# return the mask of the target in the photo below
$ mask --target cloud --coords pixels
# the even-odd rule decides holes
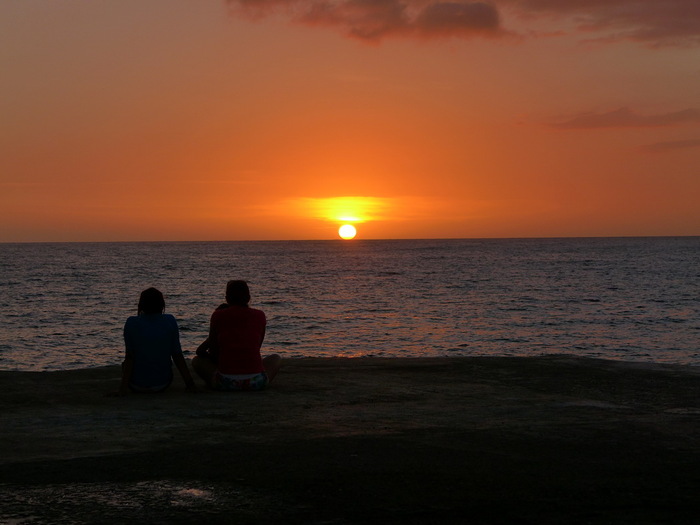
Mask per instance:
[[[653,115],[640,115],[627,108],[621,108],[617,110],[605,113],[583,113],[569,120],[553,124],[553,127],[561,129],[581,129],[614,128],[632,127],[636,128],[669,126],[683,124],[700,123],[700,110],[692,108],[673,112]]]
[[[499,6],[507,5],[514,6],[520,13],[536,17],[548,16],[573,21],[578,31],[590,34],[594,39],[611,41],[628,40],[643,42],[653,46],[672,45],[700,45],[700,2],[696,0],[496,0]]]
[[[543,33],[541,29],[529,29],[522,25],[545,23],[549,26],[544,33],[553,35],[566,34],[573,25],[575,32],[593,40],[613,42],[623,40],[632,40],[655,46],[700,44],[700,1],[696,0],[454,0],[450,1],[430,0],[226,0],[234,13],[258,19],[280,13],[299,23],[314,26],[332,27],[351,37],[367,41],[377,42],[385,38],[402,37],[429,39],[452,37],[462,38],[483,37],[500,37],[513,34],[515,24],[523,34],[537,35]],[[506,15],[513,20],[503,20]]]
[[[693,148],[700,148],[700,139],[692,139],[688,140],[683,140],[659,142],[642,146],[643,151],[655,153],[661,153],[679,150],[683,150]]]
[[[500,22],[498,13],[492,5],[482,2],[463,3],[459,2],[441,2],[429,4],[417,16],[414,23],[414,28],[417,32],[426,36],[449,36],[453,35],[468,36],[474,33],[498,33]]]
[[[429,39],[451,37],[468,38],[474,36],[498,36],[501,32],[499,13],[494,4],[489,2],[460,0],[447,2],[426,0],[228,0],[229,4],[241,14],[257,19],[281,12],[292,18],[296,22],[311,26],[324,26],[337,28],[345,35],[366,41],[376,42],[388,37],[407,37]]]

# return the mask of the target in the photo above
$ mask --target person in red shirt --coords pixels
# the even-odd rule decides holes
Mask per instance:
[[[249,307],[250,293],[247,282],[240,280],[232,280],[227,283],[226,292],[226,303],[217,308],[211,316],[209,337],[198,348],[192,362],[193,370],[212,388],[218,390],[262,390],[273,380],[280,368],[281,356],[274,354],[263,358],[260,351],[265,336],[266,324],[266,317],[263,311]]]

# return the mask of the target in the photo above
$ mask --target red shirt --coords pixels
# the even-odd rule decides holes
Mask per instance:
[[[264,371],[260,349],[264,339],[266,324],[266,317],[263,311],[248,307],[231,305],[226,308],[215,310],[211,317],[210,333],[212,349],[218,356],[218,371],[223,374],[252,374],[259,373]]]

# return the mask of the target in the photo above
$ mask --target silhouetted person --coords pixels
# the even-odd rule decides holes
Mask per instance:
[[[261,348],[265,335],[266,325],[266,317],[263,311],[249,307],[250,291],[246,281],[234,280],[228,282],[226,288],[226,303],[217,308],[211,316],[209,337],[200,345],[192,362],[192,367],[203,380],[213,389],[234,391],[239,390],[262,390],[274,379],[279,369],[281,360],[280,355],[274,354],[262,359]]]
[[[163,313],[165,306],[163,294],[155,288],[149,288],[141,293],[138,305],[138,315],[129,317],[124,325],[124,337],[126,354],[122,367],[122,380],[118,394],[125,395],[130,391],[137,392],[161,392],[169,387],[173,379],[172,363],[174,362],[184,381],[188,391],[196,391],[195,385],[184,358],[181,347],[177,322],[172,315]]]

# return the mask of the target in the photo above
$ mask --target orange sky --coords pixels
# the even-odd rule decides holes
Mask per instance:
[[[343,218],[354,218],[359,238],[519,237],[650,235],[700,235],[700,3],[695,0],[612,0],[493,0],[489,2],[414,0],[62,0],[0,2],[0,241],[333,239]]]

